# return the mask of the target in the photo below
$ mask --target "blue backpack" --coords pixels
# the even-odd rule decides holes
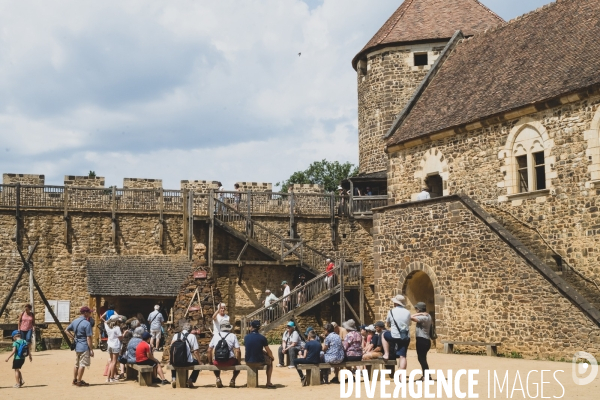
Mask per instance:
[[[17,355],[20,359],[24,359],[24,358],[29,356],[29,348],[27,342],[23,340],[21,344],[19,346],[17,350]]]

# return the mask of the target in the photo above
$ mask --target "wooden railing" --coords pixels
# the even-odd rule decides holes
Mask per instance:
[[[388,196],[358,196],[352,198],[352,214],[364,214],[371,213],[373,208],[382,207],[388,204]]]
[[[280,298],[272,303],[267,307],[263,307],[245,316],[242,321],[242,332],[249,330],[251,321],[258,320],[264,325],[277,320],[294,311],[295,305],[314,302],[320,297],[324,297],[339,287],[339,274],[342,267],[336,266],[332,271],[319,274],[304,285],[293,289],[288,296]]]
[[[203,193],[190,190],[138,189],[130,189],[66,186],[48,186],[11,184],[0,186],[0,208],[24,208],[84,211],[129,212],[150,212],[183,213],[188,204],[188,196],[192,197],[193,216],[209,217],[209,197],[211,196],[241,213],[257,216],[264,215],[284,216],[292,218],[304,216],[330,218],[370,213],[372,208],[387,205],[387,196],[372,196],[352,197],[321,193],[292,193],[233,191]]]
[[[261,326],[267,330],[273,326],[278,321],[305,311],[311,308],[340,291],[346,286],[357,286],[362,284],[362,268],[361,263],[347,263],[341,260],[337,260],[335,268],[330,271],[321,273],[301,287],[297,287],[290,291],[289,295],[278,299],[266,307],[262,307],[242,318],[241,328],[243,336],[250,328],[250,324],[253,320],[257,320],[261,321]]]

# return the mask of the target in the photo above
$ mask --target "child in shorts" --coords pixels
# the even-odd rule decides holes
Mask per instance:
[[[13,345],[12,346],[13,348],[11,353],[5,361],[8,362],[10,358],[14,355],[13,363],[12,368],[15,372],[16,384],[12,387],[17,388],[22,387],[25,383],[22,376],[21,369],[28,355],[30,362],[32,362],[32,358],[31,351],[28,351],[28,354],[22,354],[25,352],[19,352],[19,349],[23,346],[27,346],[27,342],[21,338],[20,331],[16,330],[12,332]]]

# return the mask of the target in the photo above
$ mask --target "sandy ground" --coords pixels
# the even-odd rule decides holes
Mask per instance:
[[[259,372],[259,389],[246,389],[246,377],[243,371],[237,380],[238,388],[227,388],[217,389],[214,385],[215,381],[213,373],[202,372],[196,384],[198,388],[174,390],[170,385],[141,388],[133,381],[107,384],[103,375],[107,354],[97,351],[91,367],[85,371],[84,379],[92,386],[85,389],[71,386],[74,353],[67,350],[34,353],[32,364],[28,360],[22,369],[26,386],[19,389],[12,388],[15,382],[11,364],[2,362],[2,372],[0,376],[0,399],[31,399],[44,400],[89,398],[94,399],[179,399],[183,397],[207,396],[211,399],[231,399],[237,397],[247,399],[291,399],[340,398],[340,385],[331,384],[314,387],[301,387],[297,371],[286,368],[274,368],[273,381],[278,387],[274,391],[263,388],[266,380],[264,372]],[[535,398],[541,382],[539,370],[549,370],[544,375],[544,397],[570,399],[600,399],[600,376],[587,386],[577,386],[572,380],[571,363],[511,359],[464,355],[450,355],[430,353],[429,360],[430,368],[445,370],[480,369],[475,390],[482,399],[493,398]],[[516,389],[520,388],[516,375],[518,370],[526,393],[516,390],[507,397],[505,389],[502,395],[497,387],[495,397],[492,386],[488,397],[488,371],[496,372],[503,380],[505,372],[509,372],[509,386],[511,391],[516,381]],[[409,371],[419,368],[415,351],[409,351]],[[222,379],[226,385],[230,380],[231,372],[223,372]],[[379,383],[376,388],[374,398],[382,398]],[[391,386],[387,387],[387,393],[392,394],[395,386],[392,380]],[[364,383],[361,387],[361,398],[366,398]],[[531,372],[528,387],[526,382],[527,375],[532,369],[539,372]],[[553,377],[554,372],[563,387],[559,385]],[[466,390],[466,382],[464,377],[461,389]],[[0,353],[0,357],[5,360],[7,353]],[[354,391],[350,398],[357,398]],[[275,354],[277,347],[271,346]]]

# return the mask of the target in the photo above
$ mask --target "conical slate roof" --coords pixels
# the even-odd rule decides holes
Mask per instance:
[[[394,44],[450,39],[456,30],[461,30],[465,36],[471,36],[476,33],[503,24],[504,20],[477,0],[405,0],[402,4],[368,43],[353,59],[352,64],[355,69],[359,59],[372,50]]]

